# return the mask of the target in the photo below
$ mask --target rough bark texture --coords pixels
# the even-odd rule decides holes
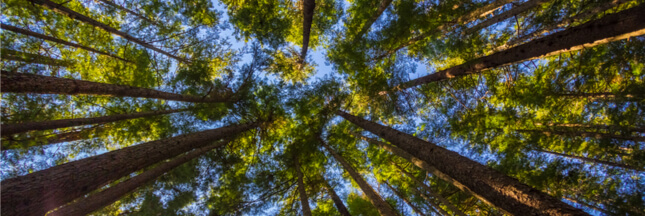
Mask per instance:
[[[450,176],[454,180],[453,184],[459,188],[467,188],[480,198],[511,214],[520,215],[589,215],[581,210],[572,207],[559,200],[522,183],[517,180],[451,151],[413,136],[399,131],[349,114],[339,110],[337,114],[360,127],[387,140],[401,149],[433,166],[444,175]]]
[[[126,33],[118,30],[100,22],[77,12],[63,6],[54,2],[47,0],[27,0],[33,3],[47,8],[53,11],[77,20],[99,28],[104,30],[112,34],[117,35],[127,40],[131,41],[140,45],[147,48],[163,54],[176,60],[185,63],[189,63],[189,61],[183,58],[174,55],[145,42]]]
[[[117,121],[130,119],[147,117],[185,111],[185,109],[175,109],[171,110],[154,111],[134,113],[88,118],[67,119],[36,122],[30,122],[10,124],[2,124],[0,128],[0,133],[4,136],[36,130],[44,130],[62,128],[93,124],[109,123]]]
[[[645,171],[645,168],[632,166],[630,165],[613,162],[609,161],[605,161],[593,158],[590,158],[573,155],[560,153],[544,150],[534,149],[534,151],[555,155],[563,157],[575,159],[591,163],[609,165],[607,166],[621,167],[626,169],[630,169],[640,171]]]
[[[530,0],[520,5],[515,7],[514,7],[500,14],[496,15],[491,18],[479,23],[471,28],[464,30],[463,34],[471,34],[494,24],[500,22],[524,12],[530,9],[538,6],[549,1],[550,0]]]
[[[32,74],[8,72],[3,70],[1,73],[2,92],[22,93],[53,94],[82,95],[105,95],[119,97],[139,97],[190,102],[216,103],[227,102],[229,101],[223,98],[206,98],[198,96],[194,96],[171,93],[150,89],[121,85],[101,83],[79,80],[46,76]]]
[[[306,193],[306,189],[305,187],[303,174],[299,163],[299,160],[296,156],[294,159],[295,170],[297,174],[297,180],[299,196],[300,199],[303,216],[310,216],[312,215],[308,200],[308,197]]]
[[[308,50],[310,35],[312,24],[314,12],[316,4],[315,5],[315,0],[302,0],[303,2],[303,8],[302,12],[303,16],[303,43],[300,56],[302,63],[306,58]]]
[[[24,62],[30,64],[39,64],[55,66],[63,67],[67,67],[73,65],[73,62],[64,60],[56,59],[38,54],[27,53],[3,48],[0,51],[0,56],[3,60],[7,60]]]
[[[7,179],[1,182],[1,212],[2,216],[43,215],[49,211],[68,203],[111,182],[156,163],[173,157],[196,148],[200,148],[220,139],[232,136],[258,126],[260,123],[246,123],[248,124],[235,125],[194,133],[182,135],[132,146],[49,168],[23,176]]]
[[[351,216],[351,215],[341,199],[330,184],[322,176],[323,181],[322,183],[324,187],[325,187],[329,194],[336,207],[341,215],[346,216]]]
[[[365,33],[367,33],[373,24],[382,14],[389,6],[393,0],[381,0],[381,2],[375,14],[373,14],[371,18],[364,23],[360,31],[354,36],[353,43],[357,42],[362,38]]]
[[[142,185],[155,179],[180,165],[200,156],[211,150],[225,145],[230,140],[225,140],[192,151],[184,155],[174,158],[168,162],[164,162],[156,166],[155,167],[127,180],[112,186],[106,189],[88,196],[64,206],[48,214],[48,216],[60,216],[83,215],[87,215],[103,207],[113,203]]]
[[[630,9],[606,16],[600,19],[577,26],[564,31],[558,32],[509,49],[470,61],[435,73],[411,80],[394,88],[396,90],[409,88],[429,83],[460,77],[516,62],[534,59],[580,49],[606,43],[631,37],[645,34],[645,12],[645,4]]]
[[[67,132],[58,134],[54,134],[46,135],[45,134],[46,138],[41,138],[37,137],[31,139],[35,139],[37,141],[29,140],[14,140],[13,137],[8,136],[4,136],[1,140],[2,151],[13,149],[22,148],[27,148],[35,146],[42,146],[56,144],[66,142],[70,142],[87,139],[89,138],[91,134],[95,134],[106,129],[106,126],[102,125],[97,125],[92,127],[83,129],[76,131]]]
[[[121,60],[121,61],[132,62],[113,54],[97,50],[93,48],[66,41],[64,40],[49,36],[38,33],[24,29],[9,25],[0,22],[0,27],[5,30],[8,30],[17,33],[49,41],[56,43],[62,44],[64,45],[81,49],[91,52],[99,54],[104,55]]]
[[[612,139],[625,140],[637,142],[645,142],[645,137],[630,136],[626,136],[616,135],[608,133],[591,132],[579,131],[568,131],[546,130],[517,130],[518,132],[522,132],[538,134],[543,134],[546,136],[551,136],[556,135],[560,136],[579,137],[587,138],[604,139]]]
[[[396,189],[392,186],[386,181],[387,182],[384,182],[391,191],[408,205],[413,211],[419,215],[424,216],[426,215],[421,210],[408,200],[406,196],[402,193]]]
[[[98,0],[101,2],[107,5],[109,5],[123,11],[125,11],[130,14],[140,19],[145,20],[150,23],[156,25],[160,27],[164,26],[158,22],[152,20],[143,15],[129,9],[117,4],[110,0]]]
[[[435,192],[427,185],[421,181],[419,180],[410,173],[406,171],[397,165],[397,166],[403,174],[408,176],[410,178],[418,185],[421,187],[430,194],[430,195],[438,200],[454,213],[454,215],[465,216],[467,216],[465,214],[441,195]]]
[[[363,192],[369,199],[371,203],[375,206],[381,215],[388,216],[394,216],[398,215],[394,209],[377,193],[349,163],[336,152],[327,145],[322,138],[318,138],[324,148],[336,159],[349,174],[352,178],[359,186]]]

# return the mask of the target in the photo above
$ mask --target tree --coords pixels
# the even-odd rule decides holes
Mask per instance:
[[[321,177],[323,181],[322,183],[325,188],[328,192],[332,199],[338,211],[339,211],[341,215],[346,216],[351,216],[347,208],[344,204],[341,199],[330,184],[321,176]]]
[[[307,196],[302,172],[300,169],[300,164],[299,166],[298,158],[294,158],[294,163],[297,174],[298,189],[302,210],[303,215],[307,216],[311,216],[311,210],[309,205],[308,196]]]

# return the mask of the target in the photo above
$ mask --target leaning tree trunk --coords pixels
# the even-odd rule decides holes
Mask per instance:
[[[323,184],[335,205],[341,215],[346,216],[351,216],[347,208],[344,204],[341,199],[330,184],[321,176],[322,180],[323,180],[322,184]]]
[[[156,166],[155,167],[125,181],[119,183],[97,193],[95,193],[57,209],[46,216],[50,216],[87,215],[103,207],[113,203],[134,190],[147,183],[154,180],[160,176],[181,165],[193,159],[198,157],[211,150],[225,145],[230,140],[225,140],[194,150],[184,155],[174,158],[168,162],[164,162]]]
[[[297,180],[299,196],[300,199],[303,216],[310,216],[312,215],[311,210],[309,204],[308,197],[306,193],[306,189],[305,187],[303,174],[300,166],[298,157],[294,157],[294,161],[295,169],[297,176]]]
[[[600,139],[609,139],[624,140],[638,142],[645,142],[645,137],[631,136],[626,136],[616,135],[609,133],[590,132],[580,131],[569,131],[547,130],[529,130],[521,129],[516,131],[521,132],[539,134],[543,134],[546,136],[553,136],[553,135],[573,137],[591,138]]]
[[[417,78],[401,84],[393,90],[397,90],[409,88],[425,84],[451,79],[476,73],[499,66],[507,65],[519,61],[524,61],[576,50],[627,38],[645,34],[645,12],[645,4],[643,4],[608,16],[559,32],[529,42],[509,49],[476,59],[467,62],[432,74]]]
[[[206,103],[215,103],[230,102],[225,98],[228,96],[206,98],[198,96],[184,95],[160,91],[151,89],[122,85],[110,84],[79,80],[46,76],[31,74],[10,72],[2,70],[0,83],[3,92],[22,93],[53,94],[82,95],[103,95],[119,97],[140,97],[189,102]]]
[[[302,62],[304,63],[305,60],[307,55],[309,45],[310,35],[315,7],[316,5],[315,0],[302,0],[303,2],[303,8],[302,12],[303,16],[303,43],[300,56]]]
[[[514,7],[509,10],[497,15],[496,15],[489,19],[479,23],[471,28],[464,30],[463,34],[471,34],[497,23],[505,20],[512,17],[538,6],[549,1],[550,0],[530,0],[520,5],[515,7]]]
[[[326,142],[322,138],[318,138],[322,145],[342,166],[349,174],[352,178],[359,186],[365,195],[369,198],[371,203],[374,205],[381,215],[388,216],[394,216],[398,215],[394,209],[377,193],[349,163],[336,152],[328,146]]]
[[[107,123],[130,119],[148,117],[153,116],[173,113],[185,111],[187,109],[173,109],[171,110],[167,110],[143,112],[98,117],[88,118],[67,119],[36,122],[30,122],[10,124],[2,124],[0,128],[0,133],[4,136],[36,130],[45,130],[62,128],[93,124],[98,124]]]
[[[110,0],[98,0],[101,2],[105,4],[113,7],[126,12],[138,18],[146,21],[159,27],[163,27],[163,25],[158,22],[151,19],[143,15],[129,9],[117,4]]]
[[[610,166],[617,167],[639,171],[645,171],[645,169],[641,167],[638,167],[625,164],[608,161],[601,160],[593,158],[584,157],[573,155],[554,152],[546,150],[536,149],[531,149],[534,151],[563,157],[580,160],[584,162],[586,162],[596,164],[602,164]]]
[[[63,67],[68,67],[74,64],[72,61],[62,60],[49,57],[38,54],[27,53],[8,49],[1,48],[0,53],[0,57],[4,60],[17,61],[24,62],[30,64],[38,64],[54,66]]]
[[[99,155],[63,164],[23,176],[7,179],[1,182],[1,212],[2,216],[26,215],[43,215],[49,211],[68,203],[111,182],[156,163],[173,157],[196,148],[200,148],[220,139],[232,136],[258,126],[260,123],[246,123],[248,124],[235,125],[162,139],[124,148]]]
[[[395,195],[396,195],[401,199],[409,206],[413,209],[414,212],[421,216],[425,216],[425,214],[417,207],[412,203],[399,191],[392,186],[386,181],[384,182],[386,185]]]
[[[174,55],[145,42],[126,33],[118,30],[98,21],[77,12],[49,0],[27,0],[34,4],[40,5],[58,13],[88,24],[97,27],[106,31],[112,34],[117,35],[127,40],[131,41],[140,45],[147,48],[163,54],[176,60],[183,63],[189,63],[189,61],[183,58]]]
[[[559,127],[566,128],[575,128],[579,130],[581,128],[594,129],[612,131],[619,131],[634,132],[645,133],[645,127],[633,126],[627,126],[609,125],[591,124],[569,123],[534,123],[535,126]]]
[[[337,114],[360,127],[387,140],[401,149],[435,167],[438,172],[437,176],[448,176],[454,180],[453,184],[459,188],[467,188],[479,198],[511,214],[522,215],[589,215],[581,210],[570,206],[559,200],[522,183],[517,180],[460,155],[459,154],[413,136],[379,124],[365,120],[342,111],[338,111]],[[443,179],[449,181],[451,179]]]
[[[60,143],[77,141],[81,140],[88,139],[93,135],[97,133],[106,129],[106,126],[102,125],[97,125],[92,127],[83,129],[76,131],[67,132],[58,134],[50,134],[43,138],[39,137],[33,137],[23,140],[14,140],[13,137],[3,137],[1,140],[1,150],[3,151],[12,149],[27,148],[35,146],[40,146],[51,145]]]
[[[357,43],[363,36],[366,32],[367,33],[373,24],[382,14],[389,6],[393,0],[381,0],[380,4],[375,14],[373,14],[371,18],[364,23],[360,31],[354,36],[353,43]]]
[[[130,61],[111,53],[100,51],[90,47],[84,46],[53,37],[45,35],[24,29],[9,25],[0,22],[0,27],[5,30],[8,30],[17,33],[49,41],[56,43],[62,44],[64,45],[81,49],[91,52],[111,57],[122,61],[131,63],[133,61]]]
[[[454,213],[454,215],[465,216],[466,216],[464,213],[442,196],[439,194],[435,192],[427,185],[421,181],[419,180],[410,173],[405,170],[399,166],[395,164],[402,174],[406,175],[410,178],[418,185],[421,187],[430,194],[430,195],[438,200]]]
[[[430,209],[434,211],[437,214],[445,216],[450,216],[450,214],[449,214],[438,205],[435,201],[431,199],[427,196],[421,191],[414,187],[410,187],[411,189],[425,200],[430,207]]]

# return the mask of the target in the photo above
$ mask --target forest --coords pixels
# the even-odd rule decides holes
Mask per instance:
[[[249,215],[356,216],[575,215],[645,215],[645,0],[142,0],[1,0],[1,40],[0,210],[1,216],[136,215]]]

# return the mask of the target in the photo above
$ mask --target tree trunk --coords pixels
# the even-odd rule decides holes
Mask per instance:
[[[561,136],[578,137],[588,138],[603,139],[610,139],[625,140],[637,142],[645,142],[645,137],[627,136],[623,136],[606,133],[593,132],[577,131],[566,131],[548,130],[550,131],[544,130],[525,130],[521,129],[516,131],[520,132],[533,133],[543,134],[546,136],[550,136],[557,135]]]
[[[308,197],[306,193],[306,189],[305,187],[303,174],[300,166],[298,157],[294,157],[294,161],[295,169],[297,176],[297,180],[299,196],[300,199],[303,216],[310,216],[312,215],[308,200]]]
[[[97,193],[95,193],[57,209],[46,216],[50,216],[87,215],[103,207],[113,203],[146,183],[154,180],[173,169],[195,158],[196,158],[213,149],[223,146],[231,140],[224,140],[219,142],[194,150],[184,155],[176,157],[169,161],[155,166],[151,169],[147,170],[142,173],[127,180],[119,183]]]
[[[413,209],[414,212],[421,216],[425,216],[425,214],[417,207],[413,204],[399,191],[392,186],[386,181],[384,182],[386,185],[391,191],[401,199],[409,206]]]
[[[600,19],[588,22],[579,26],[573,27],[567,30],[555,33],[509,49],[486,56],[428,75],[403,83],[394,89],[397,90],[409,88],[429,83],[451,79],[476,73],[499,66],[507,65],[516,62],[529,60],[576,50],[627,38],[640,35],[645,34],[645,12],[645,5],[640,5],[630,9],[606,16]]]
[[[110,0],[97,0],[105,4],[113,7],[126,12],[138,18],[146,21],[157,26],[164,26],[158,22],[148,18],[145,16],[129,9],[117,4]]]
[[[328,146],[324,140],[319,137],[319,140],[322,145],[342,166],[349,174],[352,178],[359,186],[365,195],[369,197],[370,201],[379,212],[381,215],[388,216],[394,216],[398,215],[394,209],[376,192],[350,164],[336,152]]]
[[[2,124],[0,128],[0,133],[4,136],[36,130],[45,130],[78,126],[92,124],[101,124],[130,119],[147,117],[172,113],[185,111],[187,109],[173,109],[171,110],[167,110],[143,112],[98,117],[88,118],[67,119],[36,122],[30,122],[10,124]]]
[[[0,50],[0,57],[4,60],[17,61],[24,62],[30,64],[38,64],[54,66],[63,67],[68,67],[74,64],[73,62],[64,60],[56,59],[38,54],[34,54],[22,52],[17,51],[4,48]]]
[[[641,167],[637,167],[625,164],[618,163],[614,162],[599,160],[599,159],[583,157],[574,155],[560,153],[544,150],[537,149],[533,149],[531,150],[535,151],[548,154],[555,155],[568,158],[582,160],[580,161],[587,162],[597,164],[602,164],[610,166],[619,167],[627,169],[630,169],[638,171],[645,171],[645,169]]]
[[[569,201],[586,207],[602,213],[606,215],[614,215],[606,210],[594,205],[589,204],[585,202],[584,202],[574,199],[564,196],[566,197],[563,198]]]
[[[421,181],[416,178],[410,173],[405,170],[399,166],[395,164],[402,174],[406,175],[410,178],[418,185],[423,188],[426,191],[433,197],[437,199],[447,207],[456,215],[462,216],[466,216],[464,213],[446,199],[442,196],[439,194],[434,192],[429,186],[425,184]]]
[[[322,184],[325,187],[333,201],[340,214],[340,215],[347,216],[351,216],[351,215],[341,199],[337,194],[330,184],[321,176],[321,177],[323,180]]]
[[[26,175],[8,179],[1,181],[1,212],[3,216],[26,215],[43,215],[49,211],[68,203],[111,182],[156,163],[173,157],[196,148],[200,148],[220,139],[232,136],[258,126],[260,123],[246,123],[248,124],[235,125],[158,140],[132,146],[60,165]]]
[[[315,0],[302,0],[303,2],[303,8],[302,12],[303,16],[303,43],[300,56],[302,62],[304,63],[305,60],[307,55],[309,43],[311,29],[313,18],[315,7],[316,5]]]
[[[17,33],[49,41],[56,43],[62,44],[64,45],[81,49],[91,52],[107,56],[118,59],[122,61],[132,63],[132,61],[127,60],[118,56],[117,55],[101,51],[88,47],[77,44],[53,37],[49,36],[13,26],[2,23],[0,23],[0,27],[5,30],[8,30]]]
[[[102,125],[98,125],[90,128],[85,128],[77,131],[67,132],[59,134],[44,135],[48,137],[44,138],[34,137],[27,140],[15,140],[11,137],[5,137],[1,139],[2,151],[13,149],[26,148],[36,146],[41,146],[50,145],[67,142],[71,142],[90,138],[90,134],[95,134],[106,129],[106,127]]]
[[[410,187],[413,191],[420,195],[427,203],[436,214],[447,216],[450,216],[450,214],[449,214],[444,210],[434,201],[427,196],[422,192],[416,188],[414,187]]]
[[[463,35],[468,34],[472,34],[492,25],[505,20],[512,17],[538,6],[549,1],[550,0],[530,0],[526,2],[500,14],[496,15],[491,18],[479,23],[471,28],[464,30]]]
[[[645,133],[645,127],[631,126],[606,125],[592,124],[569,123],[534,123],[535,126],[559,127],[570,128],[587,128],[603,130],[608,130],[623,131],[634,132]]]
[[[467,158],[434,144],[385,126],[365,120],[339,110],[337,114],[360,127],[387,140],[401,149],[435,167],[438,172],[437,176],[449,176],[454,180],[453,184],[459,188],[467,188],[479,198],[511,214],[520,215],[589,215],[581,210],[571,207],[563,202],[520,182],[516,179],[512,178]],[[443,179],[449,181],[451,179]]]
[[[360,31],[354,36],[353,43],[357,43],[363,36],[363,35],[367,33],[373,24],[382,14],[389,6],[393,0],[381,0],[381,2],[375,14],[373,14],[371,18],[364,23]]]
[[[599,100],[615,100],[619,99],[628,101],[631,100],[639,100],[643,98],[643,94],[642,93],[630,94],[618,93],[618,94],[610,92],[601,92],[599,93],[561,93],[555,94],[552,96],[562,97],[573,98],[586,99],[594,101]]]
[[[147,48],[163,54],[176,60],[183,63],[189,63],[189,61],[183,58],[174,55],[145,42],[126,33],[120,31],[107,25],[70,9],[65,7],[60,4],[55,3],[49,0],[28,0],[28,1],[38,5],[40,5],[58,13],[99,28],[104,30],[112,34],[117,35],[127,40],[131,41],[140,45]]]
[[[151,89],[122,85],[110,84],[79,80],[46,76],[33,74],[9,72],[2,70],[1,75],[1,83],[3,92],[22,93],[53,94],[82,95],[104,95],[118,97],[138,97],[200,103],[218,103],[229,102],[225,97],[213,98],[206,98],[198,96],[184,95],[160,91]]]

